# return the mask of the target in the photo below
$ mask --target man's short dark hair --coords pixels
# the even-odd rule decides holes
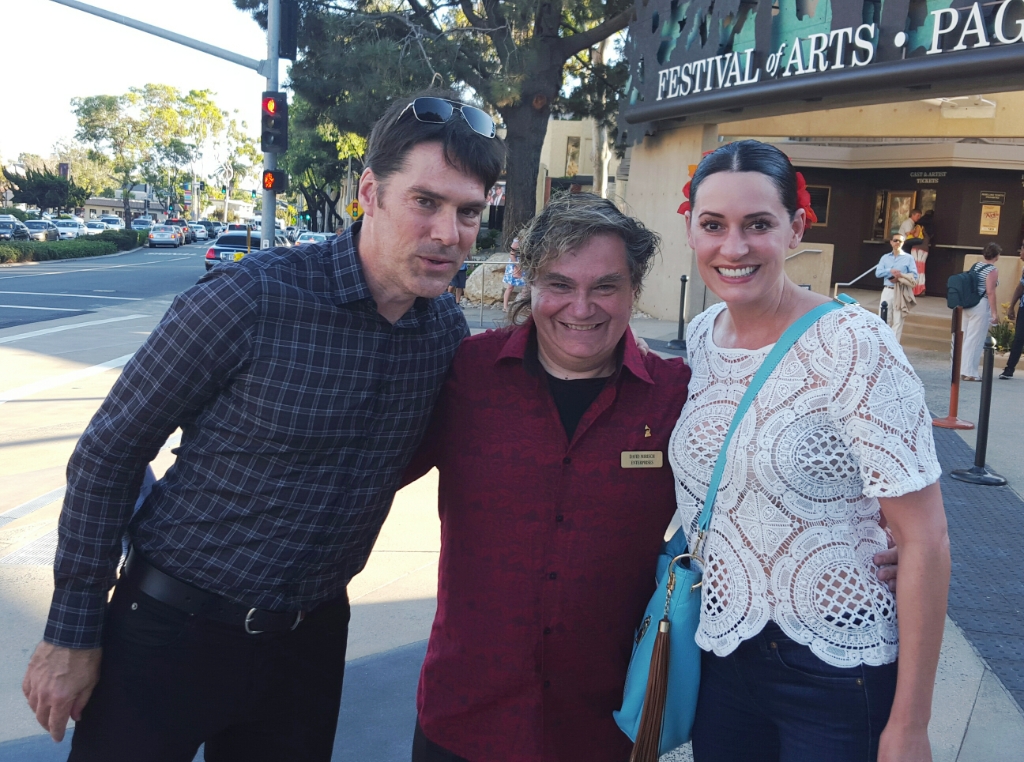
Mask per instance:
[[[441,145],[445,159],[449,165],[481,180],[486,193],[494,184],[502,172],[505,158],[505,144],[499,137],[488,138],[474,132],[461,114],[456,113],[446,122],[439,124],[419,122],[408,107],[416,97],[434,97],[459,102],[457,96],[452,91],[433,89],[394,102],[375,125],[369,138],[365,165],[371,169],[378,180],[386,184],[387,178],[403,169],[409,152],[420,143],[434,142]]]

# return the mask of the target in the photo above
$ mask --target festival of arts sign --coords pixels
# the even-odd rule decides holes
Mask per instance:
[[[628,46],[631,74],[621,112],[628,124],[697,117],[703,122],[799,110],[808,104],[825,101],[819,108],[1020,88],[1024,46],[1024,0],[960,2],[956,0],[885,0],[780,0],[718,0],[637,0],[637,17],[631,26]]]

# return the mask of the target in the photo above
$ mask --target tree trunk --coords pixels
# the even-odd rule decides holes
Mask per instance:
[[[599,118],[595,121],[593,133],[593,186],[594,192],[603,198],[607,198],[608,186],[608,172],[611,156],[611,148],[609,143],[608,128]],[[611,51],[611,38],[605,38],[592,49],[592,63],[596,66],[601,66],[605,64],[607,54]],[[599,108],[597,113],[603,113],[603,108]]]
[[[507,129],[506,140],[507,147],[505,208],[502,235],[502,242],[507,247],[522,228],[537,212],[537,188],[541,154],[551,109],[551,105],[560,85],[562,64],[559,60],[553,78],[550,71],[536,72],[526,77],[527,84],[518,103],[501,109]],[[555,81],[544,87],[544,79]]]

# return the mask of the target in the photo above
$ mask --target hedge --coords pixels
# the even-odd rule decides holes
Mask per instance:
[[[98,256],[133,249],[145,243],[147,234],[143,231],[123,230],[108,230],[98,235],[63,241],[25,242],[12,241],[0,245],[0,263],[14,262],[41,261]]]

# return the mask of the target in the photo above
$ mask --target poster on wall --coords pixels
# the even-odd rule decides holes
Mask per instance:
[[[997,205],[982,205],[981,210],[980,235],[998,235],[1001,206]]]
[[[886,213],[887,238],[899,232],[900,225],[907,219],[914,208],[916,197],[916,191],[890,191],[888,197],[888,205]]]

